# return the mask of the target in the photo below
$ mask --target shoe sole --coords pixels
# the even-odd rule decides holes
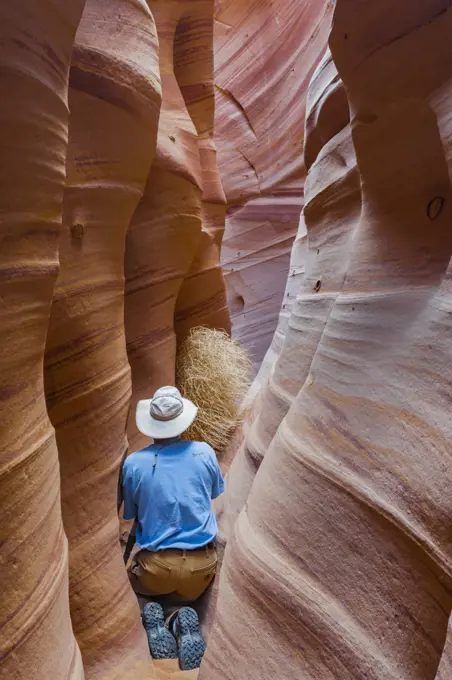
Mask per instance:
[[[179,634],[179,663],[181,670],[190,670],[199,668],[205,651],[205,644],[201,633],[199,620],[196,611],[188,607],[179,610],[177,621],[177,626]]]
[[[153,659],[174,659],[178,657],[178,653],[177,642],[171,633],[165,626],[164,615],[162,607],[157,603],[152,602],[145,605],[142,614],[142,622],[147,634],[149,648]]]

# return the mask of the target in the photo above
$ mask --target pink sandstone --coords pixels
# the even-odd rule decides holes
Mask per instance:
[[[452,680],[451,635],[445,640],[452,603],[450,419],[452,285],[450,72],[452,11],[449,1],[293,0],[52,0],[46,4],[18,0],[0,6],[0,325],[3,340],[0,355],[0,487],[1,523],[0,675],[15,680],[108,680],[195,679],[199,673],[177,671],[177,661],[152,663],[119,548],[116,491],[120,463],[128,448],[142,443],[133,425],[134,404],[162,382],[173,382],[176,346],[196,324],[229,330],[254,352],[256,378],[247,400],[248,418],[220,459],[227,476],[227,492],[217,505],[222,572],[204,602],[208,647],[199,680],[435,680]]]
[[[290,299],[284,294],[293,239],[296,235],[303,198],[305,171],[303,163],[303,128],[306,91],[310,76],[324,48],[331,12],[331,2],[299,0],[256,1],[252,0],[219,0],[216,5],[215,24],[216,48],[216,131],[219,167],[229,207],[227,216],[222,258],[233,325],[233,333],[252,353],[256,373],[271,341],[281,304],[290,305]]]
[[[305,216],[308,232],[306,275],[291,317],[283,346],[265,387],[256,395],[254,420],[228,476],[228,489],[224,503],[228,541],[220,583],[217,614],[200,678],[356,678],[433,680],[439,664],[451,608],[450,499],[450,399],[447,387],[451,382],[450,316],[451,304],[450,265],[451,252],[448,112],[450,69],[447,55],[452,16],[448,2],[391,4],[337,0],[330,42],[331,51],[347,91],[352,123],[347,127],[340,82],[322,64],[309,87],[318,110],[307,114],[306,160],[310,167],[306,190]],[[302,334],[290,341],[292,326]],[[357,4],[364,12],[364,21],[358,21]],[[223,658],[241,659],[229,667]]]

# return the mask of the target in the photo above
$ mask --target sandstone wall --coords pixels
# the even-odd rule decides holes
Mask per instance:
[[[55,428],[59,454],[64,528],[69,541],[69,590],[73,627],[82,653],[86,678],[133,678],[137,680],[152,677],[152,666],[137,604],[126,575],[119,544],[116,499],[119,466],[127,446],[125,428],[130,399],[130,373],[124,336],[124,253],[127,228],[143,191],[154,158],[161,96],[157,35],[154,21],[146,3],[129,0],[87,0],[78,31],[71,63],[69,96],[70,116],[66,185],[63,206],[63,228],[60,241],[60,270],[54,292],[45,359],[46,392],[49,415]]]
[[[330,42],[331,50],[349,100],[328,56],[319,67],[310,85],[306,123],[305,157],[308,168],[304,214],[308,235],[306,270],[279,355],[254,400],[254,411],[248,431],[229,472],[222,518],[222,541],[229,539],[220,580],[218,610],[200,678],[361,678],[434,680],[442,651],[451,607],[450,472],[450,418],[451,346],[449,341],[451,310],[450,259],[452,254],[449,125],[451,3],[378,3],[337,0]],[[241,659],[226,670],[224,657]],[[448,674],[447,650],[440,673]]]
[[[84,2],[57,0],[41,5],[32,0],[0,4],[0,330],[0,501],[1,511],[0,534],[0,675],[5,678],[58,678],[62,680],[83,680],[83,672],[80,652],[73,635],[69,614],[67,541],[62,526],[57,447],[46,409],[42,365],[53,290],[58,268],[58,243],[61,226],[68,130],[68,76],[73,42]]]
[[[136,0],[90,0],[63,4],[56,0],[43,7],[23,0],[0,10],[0,169],[2,180],[0,191],[0,309],[3,350],[0,354],[0,406],[2,461],[0,476],[3,515],[1,543],[3,597],[0,604],[0,675],[11,678],[125,680],[168,676],[152,664],[138,606],[127,579],[118,540],[117,487],[120,463],[128,447],[125,430],[132,391],[124,325],[124,259],[128,226],[133,222],[127,271],[136,274],[133,256],[144,266],[144,286],[161,281],[170,300],[163,314],[152,288],[126,311],[127,334],[145,345],[145,363],[137,366],[146,395],[160,382],[155,370],[163,361],[166,383],[174,380],[174,355],[160,352],[158,330],[163,329],[174,352],[175,329],[179,340],[197,323],[229,329],[224,283],[219,261],[225,206],[213,141],[213,1],[195,0],[189,3]],[[143,223],[152,227],[152,235],[138,232]],[[173,276],[178,277],[176,290],[170,288]],[[163,113],[160,117],[163,84]]]
[[[228,301],[233,322],[233,335],[252,351],[256,373],[272,338],[281,304],[291,305],[290,290],[284,294],[291,251],[302,208],[305,172],[303,161],[303,137],[305,98],[309,78],[324,48],[332,2],[296,0],[219,0],[216,4],[215,24],[216,128],[219,167],[228,204],[222,259],[227,285]]]
[[[177,341],[182,341],[191,326],[202,325],[230,330],[223,275],[219,263],[224,224],[225,200],[216,164],[216,152],[213,140],[213,0],[192,0],[188,3],[180,0],[151,0],[150,5],[156,22],[159,41],[159,56],[163,95],[158,134],[156,158],[148,178],[144,196],[138,207],[127,236],[125,317],[128,353],[132,371],[133,394],[128,427],[128,436],[132,450],[146,444],[146,439],[136,431],[135,410],[137,400],[149,397],[160,386],[174,383]]]
[[[133,404],[163,382],[173,382],[176,344],[196,323],[229,328],[219,256],[226,204],[229,208],[223,253],[236,334],[262,358],[275,323],[277,328],[249,397],[250,417],[221,463],[229,469],[226,495],[219,501],[220,548],[226,547],[223,569],[210,596],[210,620],[217,614],[200,676],[206,680],[307,679],[449,680],[451,671],[449,642],[438,670],[452,604],[450,420],[452,280],[450,82],[452,12],[449,1],[337,0],[329,50],[325,53],[333,3],[223,0],[216,3],[218,132],[220,166],[227,194],[222,193],[213,140],[213,0],[96,0],[40,3],[18,0],[0,7],[0,443],[1,564],[0,675],[17,680],[142,680],[166,674],[153,666],[119,550],[116,490],[120,461],[127,448],[126,421],[133,386]],[[124,252],[127,294],[124,308]]]

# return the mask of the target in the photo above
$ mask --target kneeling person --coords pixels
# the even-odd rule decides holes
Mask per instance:
[[[134,557],[129,568],[129,576],[133,587],[138,594],[149,596],[173,594],[181,601],[194,601],[205,591],[213,579],[216,571],[217,557],[215,544],[217,525],[211,502],[224,491],[224,482],[215,453],[207,443],[181,440],[180,435],[192,424],[197,414],[197,408],[191,401],[184,399],[175,387],[163,387],[156,392],[151,400],[142,400],[137,404],[136,420],[139,431],[155,440],[153,444],[126,457],[122,474],[122,493],[124,504],[124,519],[136,519],[136,540],[139,550]]]

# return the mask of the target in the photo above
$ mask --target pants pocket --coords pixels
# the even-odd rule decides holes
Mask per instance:
[[[209,587],[216,573],[217,563],[216,554],[213,559],[205,559],[204,563],[196,563],[186,569],[183,577],[178,584],[177,589],[177,594],[191,601],[193,601],[200,597],[205,590]]]
[[[137,575],[139,580],[149,593],[155,595],[161,595],[168,594],[174,591],[174,580],[173,567],[151,553],[142,557],[140,554],[138,561],[138,571]]]

